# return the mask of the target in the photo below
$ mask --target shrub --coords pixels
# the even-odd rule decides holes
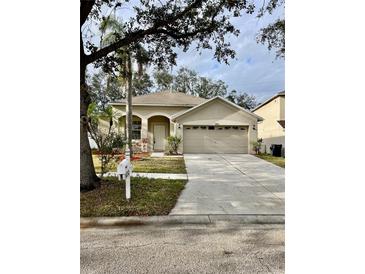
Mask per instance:
[[[183,138],[176,136],[170,136],[167,138],[168,142],[168,150],[169,154],[173,154],[174,155],[178,154],[178,150],[180,143],[181,145],[182,139]]]
[[[256,140],[258,141],[252,142],[253,148],[255,152],[257,155],[261,153],[260,152],[263,140],[261,139],[263,138],[259,138],[259,139]]]
[[[111,107],[103,111],[97,109],[95,104],[90,104],[88,111],[89,120],[88,123],[88,130],[92,139],[95,141],[98,151],[98,157],[101,163],[101,178],[107,170],[110,164],[112,164],[113,160],[116,160],[117,155],[124,146],[126,142],[124,136],[118,133],[114,125],[114,119]],[[107,121],[109,122],[103,125],[102,121]]]

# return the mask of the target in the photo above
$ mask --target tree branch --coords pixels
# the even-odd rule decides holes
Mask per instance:
[[[124,38],[119,40],[114,43],[88,55],[85,56],[85,60],[87,64],[91,63],[124,46],[126,46],[141,39],[142,38],[148,35],[161,33],[162,29],[161,28],[174,22],[179,19],[183,17],[192,10],[199,7],[203,1],[201,0],[196,0],[188,6],[181,12],[174,16],[168,19],[160,21],[156,23],[150,28],[143,30],[138,30],[130,33]]]
[[[191,32],[180,33],[166,30],[167,29],[160,29],[159,32],[167,35],[175,39],[181,39],[194,36],[198,34],[199,33],[201,33],[212,30],[214,27],[215,26],[211,25],[207,27],[202,29],[199,29],[195,31]]]

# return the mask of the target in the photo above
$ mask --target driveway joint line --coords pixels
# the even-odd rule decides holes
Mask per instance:
[[[243,160],[236,162],[237,157],[233,157],[229,154],[217,154],[212,157],[208,157],[211,155],[193,155],[187,154],[184,158],[187,173],[188,181],[184,188],[180,194],[176,204],[169,214],[171,216],[200,216],[205,215],[205,221],[207,224],[216,222],[216,218],[221,219],[224,214],[227,218],[242,219],[250,222],[255,221],[260,222],[269,218],[271,223],[274,220],[283,221],[284,216],[283,212],[282,183],[281,173],[277,170],[271,171],[270,166],[265,165],[266,162],[251,155],[244,155],[237,158]],[[261,169],[264,175],[259,175]]]
[[[259,182],[254,178],[250,176],[244,172],[242,171],[229,161],[221,155],[218,156],[221,157],[223,159],[230,165],[235,169],[241,173],[242,174],[246,176],[254,181],[259,185],[276,197],[278,199],[282,201],[283,199],[279,197],[274,193]],[[252,185],[254,185],[251,182],[249,183]]]
[[[211,218],[210,220],[210,215],[208,214],[207,216],[210,224],[211,222],[212,224]]]

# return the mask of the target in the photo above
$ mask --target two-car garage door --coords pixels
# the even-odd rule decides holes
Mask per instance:
[[[184,126],[183,131],[183,145],[184,153],[248,153],[248,126]]]

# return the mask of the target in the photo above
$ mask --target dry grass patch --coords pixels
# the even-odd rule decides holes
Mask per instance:
[[[171,173],[186,174],[186,169],[184,159],[183,157],[167,157],[155,158],[147,157],[149,158],[145,158],[135,161],[133,161],[133,170],[134,172],[157,173]]]
[[[280,167],[285,168],[285,158],[281,157],[278,157],[267,154],[262,154],[258,155],[254,155],[257,157],[272,163]]]

